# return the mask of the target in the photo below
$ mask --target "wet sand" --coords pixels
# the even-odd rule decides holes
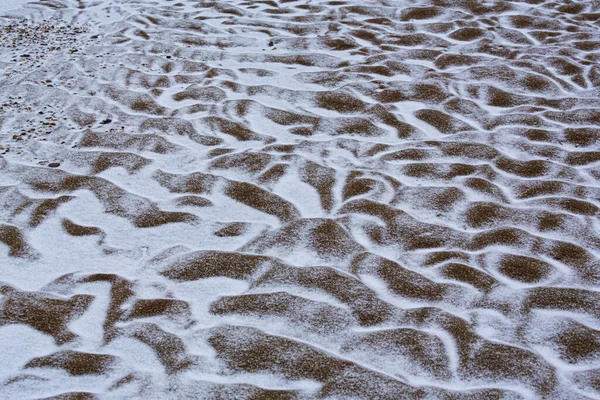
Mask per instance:
[[[42,0],[0,15],[0,399],[600,399],[600,3],[596,1],[343,1]]]

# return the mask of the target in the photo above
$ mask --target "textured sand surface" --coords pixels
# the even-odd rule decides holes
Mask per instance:
[[[17,10],[0,11],[0,377],[1,399],[600,399],[600,1],[428,0],[348,1],[40,0]]]
[[[0,12],[4,12],[4,11],[16,9],[22,6],[28,2],[30,0],[3,0],[0,4]]]

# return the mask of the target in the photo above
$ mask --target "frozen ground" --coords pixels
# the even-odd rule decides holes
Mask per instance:
[[[26,4],[26,3],[31,0],[2,0],[2,2],[0,2],[0,12],[3,12],[9,10],[13,10],[18,8]]]
[[[45,0],[1,14],[0,34],[0,399],[297,399],[600,399],[600,4],[596,1],[486,1],[452,0],[339,1]]]

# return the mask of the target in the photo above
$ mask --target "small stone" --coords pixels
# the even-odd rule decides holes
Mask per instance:
[[[60,163],[56,162],[51,162],[53,163],[49,163],[48,166],[48,167],[55,168],[59,167],[60,165]]]

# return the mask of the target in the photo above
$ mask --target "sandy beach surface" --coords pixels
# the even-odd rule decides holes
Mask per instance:
[[[261,0],[41,0],[29,2],[8,0],[0,5],[0,399],[600,399],[600,1],[402,0]]]

